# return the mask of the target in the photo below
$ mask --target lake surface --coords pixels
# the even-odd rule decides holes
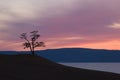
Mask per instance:
[[[59,63],[61,64],[74,67],[81,68],[94,70],[105,71],[109,72],[118,73],[120,74],[120,63]]]

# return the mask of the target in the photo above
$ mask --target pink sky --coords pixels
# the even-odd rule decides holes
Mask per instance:
[[[21,47],[23,40],[19,40],[19,34],[25,32],[29,32],[33,30],[39,30],[40,34],[42,35],[40,39],[41,40],[45,41],[46,45],[46,47],[41,49],[67,48],[72,47],[78,47],[100,49],[120,49],[120,11],[119,9],[120,5],[120,1],[118,0],[1,0],[0,3],[0,37],[0,46],[1,44],[0,50],[23,50],[22,45]]]

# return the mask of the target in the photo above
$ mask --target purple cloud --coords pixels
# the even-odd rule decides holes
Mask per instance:
[[[27,17],[22,16],[21,18],[19,13],[19,15],[14,13],[14,15],[12,12],[12,17],[10,21],[8,17],[8,19],[7,21],[3,21],[4,24],[8,26],[6,30],[1,29],[0,32],[3,33],[7,34],[7,36],[5,37],[0,38],[3,40],[14,42],[12,41],[20,41],[20,40],[16,38],[20,33],[24,32],[28,32],[32,30],[40,30],[43,40],[44,40],[50,45],[48,45],[50,49],[50,46],[55,48],[56,47],[68,46],[79,43],[78,44],[82,45],[90,43],[96,43],[110,41],[115,40],[119,40],[120,29],[118,28],[119,29],[110,28],[109,26],[115,23],[120,23],[120,11],[119,9],[120,5],[120,1],[116,0],[112,1],[114,0],[91,0],[92,1],[84,0],[75,0],[73,4],[71,3],[67,4],[68,0],[66,0],[66,3],[62,2],[56,7],[54,6],[49,8],[45,8],[45,12],[44,10],[42,14],[43,15],[41,18],[41,12],[39,9],[39,5],[37,9],[35,9],[35,13],[29,19],[28,15]],[[9,12],[8,11],[8,16],[11,16]],[[71,37],[74,37],[74,39],[71,39]],[[27,13],[26,11],[25,16]],[[61,5],[65,4],[64,5],[64,6]]]

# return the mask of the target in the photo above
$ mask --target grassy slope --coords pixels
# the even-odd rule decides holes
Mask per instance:
[[[120,75],[118,74],[111,73],[105,72],[95,71],[83,69],[81,69],[70,67],[64,66],[53,62],[48,60],[41,57],[28,55],[0,55],[0,80],[120,80]]]

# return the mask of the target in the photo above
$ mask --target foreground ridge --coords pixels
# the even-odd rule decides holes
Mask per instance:
[[[39,56],[25,55],[0,55],[0,80],[120,80],[120,74],[110,73],[111,72],[106,72],[91,70],[76,68],[72,67],[68,67],[51,61],[47,59],[43,58]]]

